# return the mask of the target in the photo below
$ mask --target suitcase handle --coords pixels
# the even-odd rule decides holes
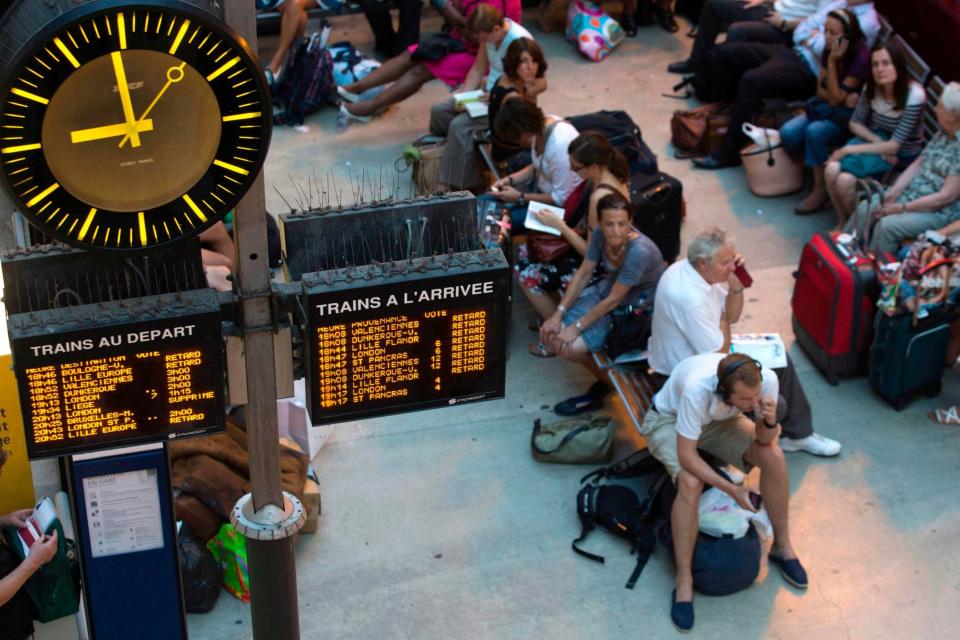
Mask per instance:
[[[642,195],[643,198],[655,206],[663,205],[669,197],[672,191],[672,186],[666,182],[662,182],[655,187],[646,191]]]

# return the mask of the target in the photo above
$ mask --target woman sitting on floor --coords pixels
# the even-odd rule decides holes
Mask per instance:
[[[837,228],[843,228],[856,206],[856,182],[858,178],[882,178],[892,167],[905,168],[917,157],[922,147],[922,116],[926,98],[923,87],[910,78],[903,51],[894,42],[880,42],[871,49],[871,70],[867,83],[849,123],[849,130],[855,137],[831,155],[825,170],[826,186],[837,215]]]
[[[628,194],[629,167],[623,154],[612,146],[601,133],[588,131],[579,135],[570,145],[568,150],[570,166],[584,182],[585,206],[568,207],[571,212],[567,221],[550,215],[536,217],[539,221],[558,230],[573,250],[547,263],[533,251],[528,251],[529,245],[521,244],[518,248],[519,257],[514,267],[514,272],[523,293],[540,318],[547,319],[555,313],[558,294],[567,287],[584,258],[590,238],[598,223],[598,202],[609,194],[618,194],[626,198]],[[528,349],[534,356],[553,357],[542,342],[530,344]],[[592,285],[598,274],[588,283]],[[539,321],[531,326],[539,326]]]
[[[604,373],[596,367],[591,354],[604,348],[612,323],[611,313],[619,307],[628,307],[630,313],[652,314],[656,286],[665,268],[662,254],[654,243],[632,225],[632,206],[620,193],[609,193],[601,198],[597,205],[599,233],[592,233],[583,261],[572,279],[555,311],[544,323],[540,331],[541,341],[553,352],[568,360],[582,364],[599,379],[585,394],[567,399],[555,405],[554,410],[558,415],[573,415],[601,407],[610,389]],[[587,287],[597,266],[603,264],[604,276],[597,284]]]
[[[856,232],[862,239],[867,232],[866,225],[870,223],[873,215],[879,216],[870,236],[869,249],[879,256],[887,253],[896,254],[904,240],[915,238],[927,230],[938,229],[949,237],[960,230],[960,182],[960,83],[951,82],[945,88],[935,109],[938,124],[943,130],[930,141],[923,151],[886,191],[881,203],[875,199],[869,203],[862,201],[846,227],[847,232]]]
[[[802,215],[820,211],[829,203],[824,174],[824,166],[831,150],[846,141],[849,121],[858,99],[858,93],[869,72],[870,51],[865,42],[856,17],[847,10],[835,10],[828,14],[824,31],[825,44],[816,95],[806,102],[806,113],[795,117],[780,127],[781,138],[785,148],[796,157],[803,157],[805,166],[812,168],[813,186],[811,193],[794,209],[795,213]]]
[[[537,97],[547,89],[546,75],[547,63],[538,44],[532,39],[522,37],[512,41],[507,48],[502,61],[503,72],[489,91],[488,118],[475,118],[465,111],[458,111],[452,97],[434,105],[431,109],[430,134],[446,137],[439,173],[440,190],[478,188],[483,182],[482,167],[475,151],[474,134],[488,128],[492,128],[501,105],[505,101],[520,98],[536,103]]]
[[[467,38],[455,31],[448,34],[436,34],[420,44],[412,46],[404,53],[391,59],[359,81],[338,88],[339,95],[345,102],[341,106],[341,113],[345,118],[367,123],[373,115],[413,95],[428,81],[436,77],[451,87],[461,87],[467,90],[478,87],[489,65],[495,83],[502,68],[500,55],[490,55],[491,50],[495,52],[504,42],[508,43],[519,37],[532,37],[521,25],[503,16],[500,10],[488,4],[479,4],[467,18]],[[360,93],[391,82],[394,83],[370,100],[359,101]],[[484,45],[477,52],[477,45]]]
[[[509,100],[502,105],[496,118],[494,134],[502,140],[515,140],[521,148],[530,148],[533,163],[496,181],[489,192],[479,197],[486,199],[496,199],[508,204],[511,211],[511,222],[515,234],[524,228],[528,202],[536,201],[555,206],[563,206],[582,180],[571,168],[567,153],[571,142],[579,135],[574,125],[557,116],[546,116],[538,106],[526,100]]]

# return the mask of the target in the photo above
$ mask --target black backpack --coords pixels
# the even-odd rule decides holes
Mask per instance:
[[[619,110],[605,110],[566,118],[580,133],[590,130],[597,131],[606,137],[612,145],[623,153],[629,165],[631,175],[636,173],[651,174],[657,173],[658,167],[656,156],[643,140],[640,129],[626,112]]]
[[[631,545],[631,552],[637,555],[636,565],[625,586],[629,589],[633,589],[650,555],[656,547],[655,522],[660,513],[660,503],[659,494],[665,486],[670,484],[668,475],[664,467],[644,448],[615,463],[598,469],[584,476],[581,481],[582,487],[577,496],[577,510],[581,523],[581,534],[572,544],[573,551],[596,562],[605,563],[605,557],[584,550],[580,545],[592,531],[598,526],[619,537],[626,539]]]

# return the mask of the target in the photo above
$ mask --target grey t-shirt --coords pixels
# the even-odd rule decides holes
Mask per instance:
[[[640,235],[629,243],[619,269],[615,269],[606,259],[604,252],[605,244],[602,232],[598,229],[592,234],[585,256],[587,260],[604,263],[605,275],[603,280],[596,285],[600,290],[602,297],[606,297],[616,281],[631,289],[620,305],[638,305],[642,302],[648,305],[652,305],[657,284],[665,268],[662,254],[653,241],[643,234],[634,229]]]

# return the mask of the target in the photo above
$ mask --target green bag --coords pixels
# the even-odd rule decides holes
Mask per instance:
[[[229,523],[225,523],[221,527],[217,535],[208,541],[207,546],[220,567],[223,586],[230,594],[244,602],[250,602],[250,587],[245,538]]]
[[[853,175],[858,178],[882,178],[893,166],[880,155],[871,153],[859,153],[845,156],[840,162],[840,166],[842,171]],[[854,146],[868,143],[864,140],[856,137],[847,142],[845,146]],[[885,134],[880,136],[886,138]]]
[[[531,441],[532,454],[538,461],[577,464],[595,464],[609,461],[613,451],[613,436],[618,423],[609,416],[594,416],[588,415],[563,420],[546,425],[542,424],[540,419],[535,419]]]
[[[34,619],[39,622],[46,623],[78,612],[80,600],[80,578],[78,550],[74,541],[65,538],[62,526],[59,520],[55,520],[52,529],[58,536],[58,551],[49,562],[42,566],[29,578],[24,587],[32,602]],[[4,534],[9,546],[16,556],[22,561],[24,557],[16,526],[4,527]]]

